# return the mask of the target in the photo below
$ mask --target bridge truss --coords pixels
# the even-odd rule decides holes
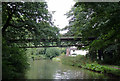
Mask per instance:
[[[15,44],[19,45],[20,48],[33,48],[48,47],[65,47],[76,46],[83,47],[81,46],[86,46],[90,43],[88,42],[95,39],[96,38],[91,37],[87,39],[90,41],[86,41],[86,44],[82,44],[81,40],[83,39],[80,37],[76,38],[72,37],[62,37],[59,39],[38,39],[40,40],[36,39],[12,39],[8,41],[11,43],[17,43]],[[20,44],[24,43],[23,44],[23,45]]]

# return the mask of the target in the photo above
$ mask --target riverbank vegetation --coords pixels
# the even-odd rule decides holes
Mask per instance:
[[[64,56],[60,57],[61,61],[63,64],[73,66],[82,68],[90,70],[96,72],[108,74],[115,76],[120,76],[120,68],[116,68],[113,66],[112,66],[108,65],[110,66],[106,65],[98,64],[95,60],[93,63],[93,61],[82,55],[79,55],[75,57],[68,56]],[[115,66],[118,67],[120,66]]]
[[[2,42],[2,78],[5,79],[12,79],[16,78],[19,79],[24,77],[24,74],[27,69],[29,66],[28,62],[27,61],[27,56],[25,52],[25,49],[19,48],[18,46],[14,45],[11,46],[13,47],[9,47],[7,42],[3,39]]]
[[[55,60],[55,57],[63,55],[65,55],[66,51],[66,48],[61,48],[55,47],[51,48],[53,47],[49,48],[31,48],[27,49],[26,53],[27,53],[29,58],[31,58],[35,60],[46,59],[50,59],[54,58]]]

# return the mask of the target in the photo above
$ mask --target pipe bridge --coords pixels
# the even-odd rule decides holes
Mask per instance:
[[[54,38],[48,39],[43,39],[45,38],[37,39],[12,39],[8,41],[11,43],[17,43],[15,44],[19,45],[20,48],[33,48],[48,47],[63,47],[76,46],[83,47],[81,46],[86,46],[90,43],[89,42],[95,39],[94,37],[90,37],[86,40],[89,40],[84,42],[87,44],[82,44],[81,40],[83,39],[80,37],[75,38],[73,37],[62,37],[58,39],[52,39]]]

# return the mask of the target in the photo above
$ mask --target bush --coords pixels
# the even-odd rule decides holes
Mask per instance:
[[[52,59],[52,58],[60,55],[60,50],[57,48],[48,48],[46,51],[46,56],[47,58]]]
[[[8,47],[7,43],[6,43],[4,39],[2,45],[3,46],[2,49],[2,69],[3,67],[2,71],[2,75],[3,79],[12,79],[19,78],[23,77],[25,70],[28,68],[27,57],[25,53],[25,49],[21,49],[19,48],[15,45],[11,46],[13,47]]]
[[[61,53],[62,54],[66,54],[66,48],[62,48],[60,49]]]
[[[108,73],[118,76],[120,76],[120,69],[111,68],[111,67],[105,65],[101,65],[96,62],[97,61],[93,62],[84,56],[80,55],[79,55],[75,57],[65,56],[61,58],[61,62],[64,64],[68,64],[67,65],[80,67],[94,71],[103,73],[107,73],[110,74]]]
[[[108,66],[102,65],[100,65],[96,63],[91,63],[93,64],[86,64],[84,67],[84,68],[95,71],[105,73],[112,74],[118,76],[120,76],[120,70],[118,69],[112,68]]]

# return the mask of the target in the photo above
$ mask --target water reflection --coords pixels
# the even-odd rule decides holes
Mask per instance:
[[[30,61],[31,65],[30,69],[26,74],[26,78],[29,79],[105,79],[109,78],[109,77],[99,73],[97,73],[87,70],[75,67],[69,66],[64,65],[60,63],[51,61],[49,60],[36,60],[34,61]]]

